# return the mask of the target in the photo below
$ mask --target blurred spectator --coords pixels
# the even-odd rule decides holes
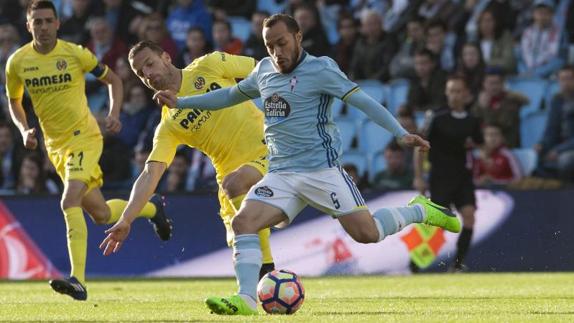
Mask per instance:
[[[498,66],[502,68],[506,74],[513,74],[516,70],[516,65],[512,35],[508,30],[503,28],[503,26],[496,18],[494,11],[490,10],[485,10],[480,14],[478,21],[478,39],[484,60],[487,65]]]
[[[140,84],[139,80],[132,71],[128,59],[127,55],[117,57],[115,64],[115,69],[114,71],[122,81],[124,93],[124,99],[129,95],[129,90],[135,85]]]
[[[214,44],[214,49],[220,51],[235,55],[241,54],[243,46],[242,41],[232,36],[231,24],[227,21],[222,21],[220,20],[213,23],[212,32],[212,36]]]
[[[469,87],[474,101],[477,98],[483,83],[485,71],[485,65],[480,47],[475,43],[466,43],[462,48],[461,54],[458,60],[457,74],[464,77]]]
[[[204,33],[202,29],[198,27],[191,27],[187,34],[186,46],[178,55],[174,63],[175,66],[182,69],[190,64],[196,59],[212,51],[210,44],[208,43]]]
[[[115,71],[116,67],[115,65],[119,57],[127,56],[128,50],[123,41],[115,36],[107,20],[102,17],[94,17],[89,20],[88,25],[90,32],[91,38],[86,47],[91,50],[101,63],[105,64]]]
[[[122,124],[122,129],[117,135],[120,140],[131,149],[135,146],[138,141],[140,134],[146,125],[149,114],[154,107],[152,106],[145,89],[141,84],[134,84],[129,88],[124,104],[120,113],[120,120]]]
[[[415,53],[414,60],[414,64],[416,76],[410,80],[407,98],[407,107],[412,111],[417,111],[436,110],[444,107],[446,103],[445,91],[446,75],[444,71],[437,67],[435,55],[429,49],[421,49]]]
[[[459,28],[458,33],[461,36],[466,36],[467,41],[477,41],[480,27],[480,16],[486,11],[492,14],[497,26],[500,30],[510,30],[513,28],[515,20],[514,14],[515,10],[512,6],[512,2],[519,2],[514,0],[466,0],[464,3],[464,8],[465,12],[462,16],[460,23],[465,24],[465,26],[458,24],[455,28]]]
[[[15,185],[15,177],[18,172],[22,158],[22,154],[21,143],[15,143],[14,134],[8,122],[0,121],[0,189],[6,190],[13,189]]]
[[[216,20],[226,20],[230,16],[240,16],[248,19],[251,17],[251,13],[255,11],[257,7],[257,0],[235,0],[231,1],[227,0],[207,0],[207,5],[213,12]]]
[[[458,22],[455,18],[462,8],[459,7],[454,1],[448,0],[425,0],[420,6],[418,11],[418,15],[425,18],[427,20],[438,20],[448,22],[451,30]],[[445,25],[445,33],[447,29],[447,25]]]
[[[198,26],[203,30],[209,41],[211,41],[212,23],[212,17],[205,7],[202,0],[177,0],[175,5],[167,17],[167,28],[171,36],[176,43],[179,50],[183,49],[186,43],[187,31],[192,27]]]
[[[426,37],[425,46],[438,57],[439,67],[445,71],[449,72],[453,70],[455,66],[454,50],[455,38],[454,34],[448,34],[447,26],[442,20],[435,20],[433,21],[428,21],[426,28]]]
[[[384,156],[386,163],[386,169],[376,174],[372,186],[377,189],[388,190],[411,189],[414,177],[411,166],[412,164],[406,162],[406,150],[398,144],[394,139],[384,150]]]
[[[535,147],[539,154],[539,165],[537,173],[543,176],[559,176],[558,178],[574,181],[574,66],[567,65],[560,69],[558,76],[560,91],[554,97],[551,105],[544,135],[540,143]]]
[[[27,19],[26,14],[26,8],[29,0],[13,0],[9,1],[0,1],[0,24],[8,23],[17,28],[19,36],[23,44],[31,40],[31,36],[26,28],[26,23]]]
[[[563,38],[560,32],[560,28],[553,22],[554,6],[552,0],[536,0],[533,15],[535,22],[525,30],[521,37],[519,71],[520,75],[534,77],[548,77],[558,70],[564,63],[564,49]]]
[[[251,17],[251,31],[249,36],[244,45],[243,50],[243,55],[252,57],[256,59],[256,60],[260,60],[268,55],[264,42],[262,34],[263,22],[265,18],[269,17],[269,13],[264,11],[255,11]]]
[[[191,164],[187,178],[185,187],[186,191],[200,190],[203,191],[211,191],[216,192],[218,189],[218,185],[216,179],[216,171],[210,159],[202,152],[200,150],[194,149],[192,153],[192,157]]]
[[[105,129],[105,118],[108,112],[103,110],[94,114],[103,136],[103,149],[100,161],[100,166],[104,175],[104,181],[103,190],[110,190],[127,189],[131,178],[131,170],[130,161],[132,157],[133,151],[116,136],[109,134]]]
[[[302,44],[303,49],[312,55],[317,56],[327,56],[331,55],[331,47],[325,32],[321,23],[318,11],[314,5],[304,4],[297,7],[294,12],[294,16],[293,16],[298,23],[303,37]]]
[[[415,134],[419,132],[418,129],[414,116],[413,112],[406,107],[406,105],[402,105],[397,111],[397,119],[403,128],[408,132],[412,134]]]
[[[130,25],[134,19],[139,13],[133,8],[133,1],[123,0],[102,0],[104,7],[96,6],[103,9],[103,12],[97,14],[104,16],[108,23],[115,37],[120,39],[124,42],[129,44],[135,41],[135,37],[130,32]]]
[[[382,18],[377,12],[370,10],[364,12],[361,18],[361,35],[354,49],[350,72],[350,77],[355,80],[370,79],[376,79],[386,83],[390,78],[389,65],[396,51],[397,47],[395,40],[391,35],[384,32],[382,28]]]
[[[190,158],[187,153],[187,150],[183,149],[177,152],[172,162],[168,168],[166,177],[165,182],[165,191],[170,193],[177,192],[185,192],[186,188],[186,183],[191,162]]]
[[[349,75],[350,71],[350,65],[352,60],[354,48],[358,38],[358,21],[354,19],[351,15],[344,15],[339,18],[337,28],[340,36],[339,40],[335,46],[335,60],[338,64],[340,68],[345,74]]]
[[[516,148],[520,146],[520,109],[529,102],[528,98],[521,94],[506,90],[504,83],[505,81],[502,69],[495,67],[489,67],[486,72],[482,90],[479,95],[477,100],[471,110],[474,116],[480,119],[484,124],[495,124],[499,126],[502,132],[505,142],[509,148]]]
[[[483,126],[483,133],[484,143],[473,163],[473,174],[475,184],[480,186],[497,185],[505,185],[511,182],[518,180],[522,177],[520,166],[518,162],[512,153],[505,145],[502,133],[501,128],[493,124]]]
[[[392,60],[389,66],[391,78],[411,78],[415,76],[414,61],[414,55],[417,50],[423,48],[425,40],[424,27],[424,19],[421,17],[415,17],[407,23],[407,33],[405,41],[402,44],[399,50]]]
[[[10,55],[17,50],[20,45],[19,42],[20,40],[19,35],[15,27],[10,24],[6,23],[4,24],[0,24],[0,94],[3,98],[0,98],[0,106],[2,106],[2,102],[6,100],[5,93],[5,70],[7,61]],[[6,120],[7,116],[3,112],[5,111],[0,111],[0,119]]]
[[[55,194],[59,192],[58,187],[52,180],[47,180],[44,175],[42,161],[38,154],[31,152],[24,155],[17,177],[17,183],[15,189],[15,194],[26,194],[49,193]]]
[[[165,24],[163,17],[158,13],[153,13],[143,18],[139,27],[138,37],[140,41],[145,41],[143,40],[151,41],[158,44],[162,47],[164,51],[168,53],[172,59],[176,59],[178,52],[178,48],[175,42],[170,36]]]
[[[89,39],[89,33],[87,32],[88,20],[93,13],[92,0],[71,0],[71,7],[72,11],[70,16],[66,18],[61,17],[61,25],[59,29],[59,34],[61,39],[78,44],[86,44]]]
[[[140,141],[136,146],[134,150],[134,157],[131,163],[131,183],[134,183],[144,169],[147,160],[152,150],[152,144],[144,141]]]

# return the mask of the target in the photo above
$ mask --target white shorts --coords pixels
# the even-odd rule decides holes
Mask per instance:
[[[252,186],[245,199],[259,201],[269,204],[282,210],[288,218],[288,222],[278,225],[281,227],[291,223],[298,214],[309,204],[313,207],[334,217],[340,216],[368,209],[357,187],[349,175],[342,168],[334,167],[311,172],[290,172],[268,173],[256,184]]]

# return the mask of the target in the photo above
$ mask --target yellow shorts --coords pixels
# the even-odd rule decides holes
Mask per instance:
[[[231,221],[235,213],[232,201],[229,199],[221,187],[220,187],[218,191],[218,197],[220,205],[220,215],[225,226],[227,233],[227,241],[229,245],[231,245],[233,237],[231,226]],[[263,156],[259,158],[243,164],[239,167],[248,166],[253,167],[259,171],[262,176],[266,174],[268,169],[268,159]]]
[[[57,149],[52,148],[48,150],[48,156],[61,179],[65,183],[71,180],[78,180],[86,184],[89,191],[94,188],[101,187],[103,183],[103,174],[99,165],[99,160],[102,153],[103,145],[103,140],[101,136],[92,136],[88,138],[76,137]]]

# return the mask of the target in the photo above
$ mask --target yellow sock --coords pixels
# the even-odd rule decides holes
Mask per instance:
[[[262,254],[262,263],[264,264],[273,263],[273,258],[271,252],[270,244],[269,240],[270,234],[270,229],[268,228],[262,230],[258,232]],[[236,212],[238,211],[244,198],[245,198],[246,194],[244,194],[230,199],[234,208]]]
[[[67,229],[67,235],[68,249],[71,267],[71,274],[69,275],[76,277],[81,283],[85,285],[85,269],[87,249],[87,228],[83,212],[80,207],[72,207],[63,211]]]
[[[270,242],[269,240],[270,234],[270,230],[271,229],[268,228],[261,230],[258,233],[259,238],[260,242],[260,246],[262,254],[262,263],[265,264],[274,263],[273,258],[271,252]]]
[[[106,202],[110,209],[111,213],[110,217],[107,223],[110,224],[115,223],[120,217],[124,210],[127,205],[128,201],[120,199],[112,199],[107,201]],[[152,218],[156,212],[156,208],[154,204],[147,202],[138,217]]]

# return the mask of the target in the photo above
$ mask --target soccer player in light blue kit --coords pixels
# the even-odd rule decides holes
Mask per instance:
[[[336,218],[355,241],[362,243],[375,243],[413,223],[425,223],[441,227],[451,232],[459,232],[461,227],[459,220],[447,209],[431,202],[423,196],[414,197],[407,207],[381,209],[371,214],[353,181],[340,166],[338,159],[342,152],[339,132],[332,119],[330,106],[335,96],[360,109],[377,123],[395,135],[403,145],[429,150],[429,143],[418,136],[407,133],[384,107],[368,96],[344,75],[333,60],[327,57],[318,58],[305,53],[301,46],[301,34],[295,20],[287,15],[278,14],[267,18],[264,23],[263,36],[270,57],[263,58],[249,76],[234,87],[214,91],[205,95],[177,98],[172,91],[159,91],[154,97],[157,102],[172,108],[193,108],[213,110],[231,106],[260,96],[264,101],[265,133],[269,154],[269,173],[258,183],[252,187],[232,223],[234,234],[234,265],[239,288],[238,294],[230,297],[211,297],[206,300],[207,305],[214,313],[232,315],[257,315],[256,294],[261,257],[257,232],[264,228],[289,224],[305,206],[310,205]]]

